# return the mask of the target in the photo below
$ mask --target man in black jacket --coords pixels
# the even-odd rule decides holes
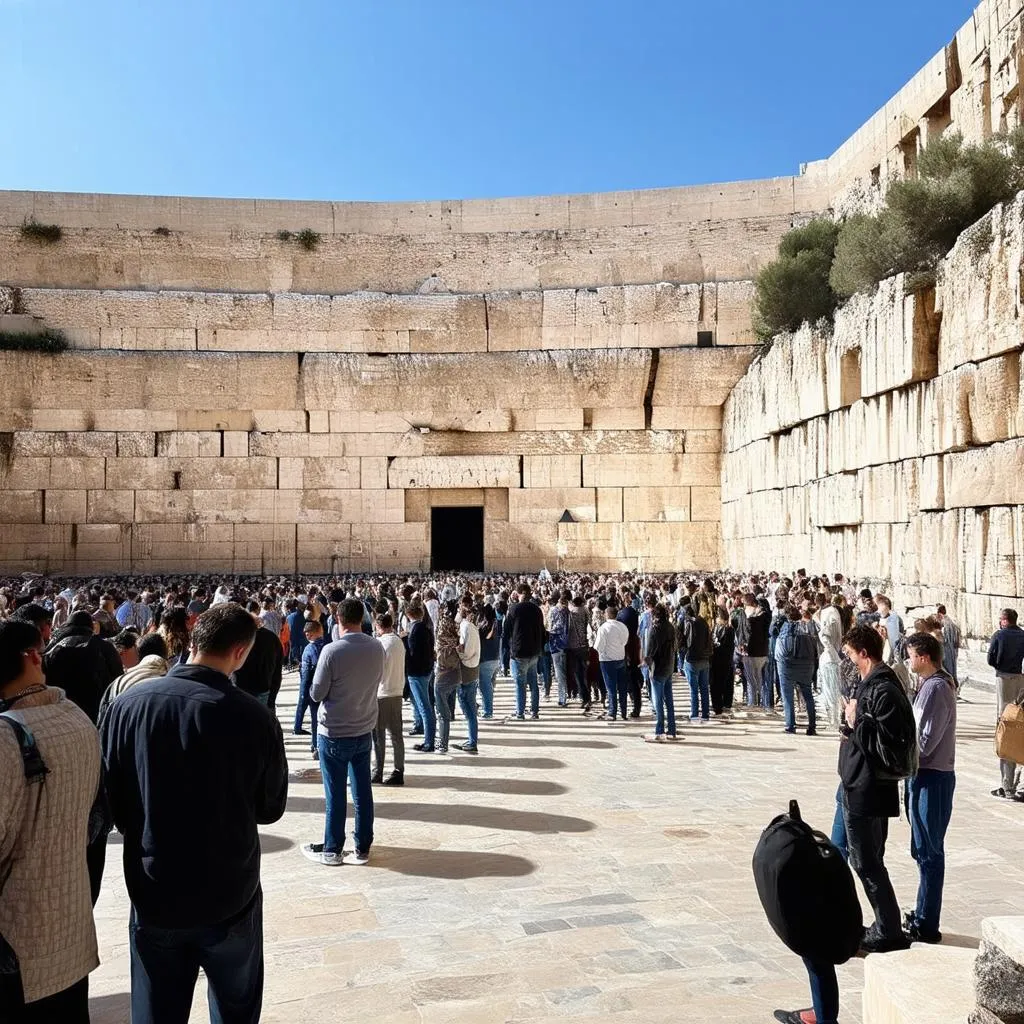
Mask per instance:
[[[112,681],[124,672],[119,653],[109,641],[96,635],[94,622],[89,612],[82,610],[72,614],[66,626],[54,633],[44,656],[43,664],[48,686],[63,688],[68,698],[80,707],[95,725],[97,719],[101,698]]]
[[[256,698],[273,710],[276,704],[276,697],[281,687],[283,668],[283,648],[279,637],[262,625],[258,617],[261,609],[257,601],[248,601],[247,608],[258,627],[249,656],[235,674],[235,685]]]
[[[850,864],[860,879],[875,914],[875,923],[866,930],[862,948],[871,953],[907,948],[910,944],[903,933],[898,903],[884,861],[889,818],[899,816],[898,781],[882,770],[879,755],[887,745],[892,749],[905,730],[908,715],[913,733],[913,716],[903,686],[891,668],[883,663],[883,639],[869,624],[852,627],[843,638],[843,651],[856,667],[861,681],[846,704],[839,759],[843,809]]]
[[[537,673],[537,664],[544,645],[544,621],[542,609],[531,600],[531,587],[525,582],[516,587],[520,599],[510,606],[504,625],[504,631],[511,657],[511,670],[516,689],[516,712],[508,721],[521,721],[525,719],[526,697],[526,687],[530,688],[531,702],[531,719],[539,719],[539,689]]]
[[[286,810],[288,768],[280,726],[268,709],[232,684],[229,676],[244,664],[258,629],[251,615],[236,604],[223,603],[200,616],[192,633],[190,664],[175,666],[167,676],[133,686],[112,703],[101,728],[105,781],[114,821],[124,838],[124,872],[132,905],[129,934],[132,975],[131,1016],[134,1024],[186,1024],[200,965],[208,978],[211,1018],[243,1024],[256,1024],[260,1017],[263,983],[262,898],[258,825],[276,822]]]

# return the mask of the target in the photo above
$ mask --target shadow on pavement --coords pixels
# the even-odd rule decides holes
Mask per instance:
[[[480,792],[540,796],[565,794],[569,790],[561,784],[542,780],[518,779],[495,779],[469,778],[461,776],[415,776],[406,776],[404,787],[418,789],[449,789],[462,792]]]
[[[130,995],[126,992],[97,996],[89,998],[89,1013],[91,1024],[128,1024],[130,1017]]]
[[[294,841],[286,837],[264,833],[259,833],[261,852],[267,854],[281,852],[292,848],[296,845]]]
[[[462,879],[484,877],[519,877],[532,873],[536,866],[525,858],[501,853],[390,847],[374,844],[369,867],[381,869],[412,876],[447,879]]]

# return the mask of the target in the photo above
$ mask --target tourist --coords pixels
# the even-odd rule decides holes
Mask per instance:
[[[875,915],[875,922],[866,930],[862,948],[869,952],[883,952],[907,947],[901,924],[899,908],[884,860],[889,818],[899,816],[899,794],[896,780],[881,777],[866,752],[868,746],[889,744],[892,733],[882,723],[897,719],[906,700],[902,684],[889,666],[882,663],[883,641],[878,631],[866,624],[851,629],[843,638],[843,650],[857,670],[860,682],[845,708],[845,723],[839,755],[839,772],[842,785],[843,817],[850,864],[860,879]]]
[[[306,843],[301,850],[308,859],[327,866],[340,866],[343,862],[364,866],[368,861],[373,840],[374,812],[370,764],[373,732],[377,725],[379,688],[384,672],[384,649],[378,641],[362,632],[365,605],[356,598],[346,598],[339,607],[340,639],[326,646],[319,657],[310,691],[311,699],[320,702],[318,717],[318,751],[325,792],[326,816],[323,843]],[[354,809],[353,850],[345,853],[345,833],[347,802],[346,785],[350,781]]]
[[[136,645],[138,660],[137,664],[117,678],[108,686],[101,699],[97,719],[101,723],[111,702],[122,693],[132,687],[148,680],[165,676],[169,669],[166,644],[162,636],[156,631],[141,638]]]
[[[819,623],[819,638],[821,649],[818,665],[818,681],[825,712],[830,725],[838,730],[841,724],[842,714],[840,694],[840,669],[842,638],[844,632],[840,610],[841,596],[837,594],[829,603],[824,605],[818,613]]]
[[[254,1024],[260,1019],[264,976],[259,824],[273,824],[285,811],[289,769],[280,728],[265,706],[231,684],[231,676],[245,663],[257,631],[253,617],[236,604],[225,603],[198,617],[193,632],[189,664],[173,666],[167,676],[135,685],[111,702],[101,733],[107,794],[115,823],[123,838],[125,876],[130,900],[131,1016],[133,1024],[183,1024],[188,1020],[199,968],[206,974],[211,1019]]]
[[[173,605],[166,608],[161,615],[158,631],[163,638],[167,649],[167,659],[170,666],[187,663],[191,642],[188,624],[189,618],[185,608],[178,605]]]
[[[113,645],[96,634],[98,627],[93,621],[89,612],[82,610],[73,613],[65,627],[53,635],[44,655],[44,668],[48,685],[61,688],[69,698],[81,708],[93,723],[97,721],[100,701],[109,684],[124,672],[121,660]]]
[[[999,628],[990,639],[987,656],[988,664],[996,671],[996,717],[998,721],[1008,704],[1024,702],[1024,631],[1017,625],[1018,615],[1014,609],[1006,608],[1000,612]],[[1000,759],[1001,785],[992,791],[993,796],[1020,801],[1024,801],[1024,792],[1018,793],[1015,780],[1017,763],[1006,759]]]
[[[288,602],[286,620],[289,638],[289,647],[287,661],[288,669],[296,669],[301,663],[302,654],[307,642],[304,627],[306,619],[306,615],[298,599],[293,599]]]
[[[654,736],[644,736],[645,741],[664,742],[666,731],[669,741],[677,740],[677,729],[672,686],[672,675],[676,656],[675,634],[668,617],[668,611],[664,605],[656,603],[651,611],[651,624],[647,633],[646,662],[651,682],[651,698],[656,718]]]
[[[548,644],[552,660],[557,689],[557,703],[559,707],[566,707],[569,693],[569,682],[567,670],[567,651],[569,640],[569,600],[571,596],[567,590],[559,591],[557,603],[552,606],[549,613],[547,627],[549,635]]]
[[[311,689],[318,661],[327,642],[321,621],[311,619],[303,622],[303,634],[306,642],[300,662],[299,671],[299,689],[293,726],[293,735],[306,735],[307,731],[303,727],[305,713],[308,707],[310,714],[310,747],[312,755],[315,760],[319,758],[319,753],[317,739],[319,702],[312,700]]]
[[[618,620],[627,626],[628,636],[624,671],[631,704],[630,718],[639,718],[641,711],[641,696],[642,676],[640,672],[639,613],[632,603],[633,595],[631,590],[623,588],[621,595],[623,605],[617,615]]]
[[[121,662],[122,668],[126,670],[133,668],[138,664],[139,657],[137,649],[138,635],[133,629],[126,628],[112,638],[111,642],[118,654]]]
[[[460,628],[456,620],[458,605],[453,599],[443,603],[440,608],[438,627],[435,638],[434,693],[435,710],[437,715],[437,738],[434,750],[440,754],[447,754],[450,736],[451,723],[454,717],[455,698],[461,684],[462,670]]]
[[[404,642],[394,633],[394,622],[390,613],[381,613],[375,620],[378,641],[384,650],[384,669],[378,692],[378,715],[373,739],[375,760],[372,781],[391,786],[402,786],[404,782],[405,752],[402,719],[403,694],[406,682]],[[386,735],[390,735],[394,766],[390,775],[385,779],[384,774]]]
[[[943,668],[959,687],[957,671],[959,651],[962,639],[961,632],[956,622],[948,613],[944,604],[938,604],[936,611],[936,616],[942,626]]]
[[[685,605],[682,627],[678,632],[679,649],[684,652],[683,665],[690,692],[690,724],[706,725],[710,718],[710,670],[713,647],[712,637],[704,618],[699,615],[696,606],[692,602]]]
[[[258,628],[248,658],[235,674],[235,684],[242,690],[250,694],[273,711],[276,701],[276,697],[281,685],[283,669],[283,652],[278,634],[264,625],[258,601],[250,600],[245,607],[252,616]]]
[[[758,707],[759,703],[767,710],[774,709],[774,699],[770,691],[766,691],[763,684],[764,669],[769,650],[768,633],[770,618],[761,607],[753,593],[746,593],[743,599],[746,641],[741,648],[743,667],[747,690],[746,703],[750,709]]]
[[[433,752],[435,744],[436,716],[433,701],[433,677],[435,654],[433,629],[426,619],[425,606],[418,600],[412,600],[408,606],[407,613],[410,623],[408,635],[404,638],[406,646],[406,668],[412,702],[420,725],[415,724],[409,736],[423,735],[424,740],[413,748],[418,751]]]
[[[915,910],[905,916],[905,933],[911,941],[934,943],[942,941],[939,929],[945,866],[944,839],[951,816],[955,781],[955,761],[957,706],[955,680],[942,668],[943,650],[939,641],[928,633],[913,633],[906,641],[911,670],[920,678],[921,684],[914,702],[914,714],[918,729],[919,768],[907,785],[907,808],[911,829],[911,855],[918,865],[920,877]]]
[[[516,711],[509,721],[524,721],[526,711],[526,692],[528,687],[530,694],[530,718],[536,721],[539,717],[539,690],[537,672],[537,664],[544,645],[544,631],[543,614],[540,608],[530,600],[532,592],[529,583],[521,582],[516,589],[518,600],[511,604],[504,622],[503,633],[507,640],[511,663],[511,672],[516,691]]]
[[[810,634],[802,630],[802,612],[794,605],[786,605],[786,620],[779,633],[775,647],[775,660],[782,693],[785,733],[796,733],[795,690],[799,688],[808,714],[807,736],[816,735],[816,711],[812,687],[814,668],[814,641]]]
[[[114,596],[109,593],[104,593],[100,598],[98,607],[92,615],[93,620],[99,623],[99,635],[106,639],[114,637],[123,628],[116,616],[117,608]]]
[[[479,671],[479,683],[482,708],[482,719],[487,720],[493,719],[493,702],[495,681],[500,666],[501,626],[494,607],[488,603],[480,607],[476,622],[479,630],[481,649]]]
[[[452,744],[455,748],[466,753],[476,754],[478,750],[477,698],[481,652],[480,632],[473,616],[473,602],[471,597],[469,603],[462,606],[463,613],[458,622],[459,634],[458,652],[460,661],[460,680],[457,692],[458,702],[467,723],[467,738],[465,742]]]
[[[619,721],[625,722],[627,714],[626,650],[629,640],[629,629],[618,617],[618,608],[613,604],[607,604],[604,611],[605,620],[597,631],[593,646],[599,660],[600,670],[607,695],[607,710],[597,717],[612,723]]]
[[[583,596],[578,593],[572,597],[569,615],[567,656],[566,660],[570,694],[574,686],[584,715],[590,715],[592,704],[587,670],[589,658],[588,639],[588,617]]]
[[[716,609],[716,624],[712,636],[713,649],[709,683],[712,714],[716,716],[727,716],[731,717],[734,697],[734,675],[735,633],[730,621],[730,614],[726,607],[719,605]]]
[[[99,963],[86,857],[90,817],[100,784],[100,750],[96,730],[83,712],[60,691],[47,685],[43,674],[43,640],[40,630],[25,617],[0,622],[0,710],[7,721],[0,721],[0,868],[0,934],[17,954],[21,982],[6,977],[21,993],[10,993],[7,983],[2,988],[12,1001],[0,1003],[0,1019],[15,1024],[89,1024],[88,975]]]

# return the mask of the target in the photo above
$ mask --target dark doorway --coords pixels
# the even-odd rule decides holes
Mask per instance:
[[[433,507],[431,511],[431,570],[453,570],[469,572],[484,572],[484,552],[483,529],[484,509],[480,507]]]

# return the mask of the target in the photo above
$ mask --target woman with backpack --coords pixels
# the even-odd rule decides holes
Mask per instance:
[[[775,646],[775,662],[782,694],[785,720],[785,733],[796,733],[795,690],[798,686],[807,709],[808,720],[807,735],[816,735],[816,712],[812,687],[816,655],[816,639],[800,628],[802,613],[794,604],[788,604],[785,609],[786,620],[782,624]]]

